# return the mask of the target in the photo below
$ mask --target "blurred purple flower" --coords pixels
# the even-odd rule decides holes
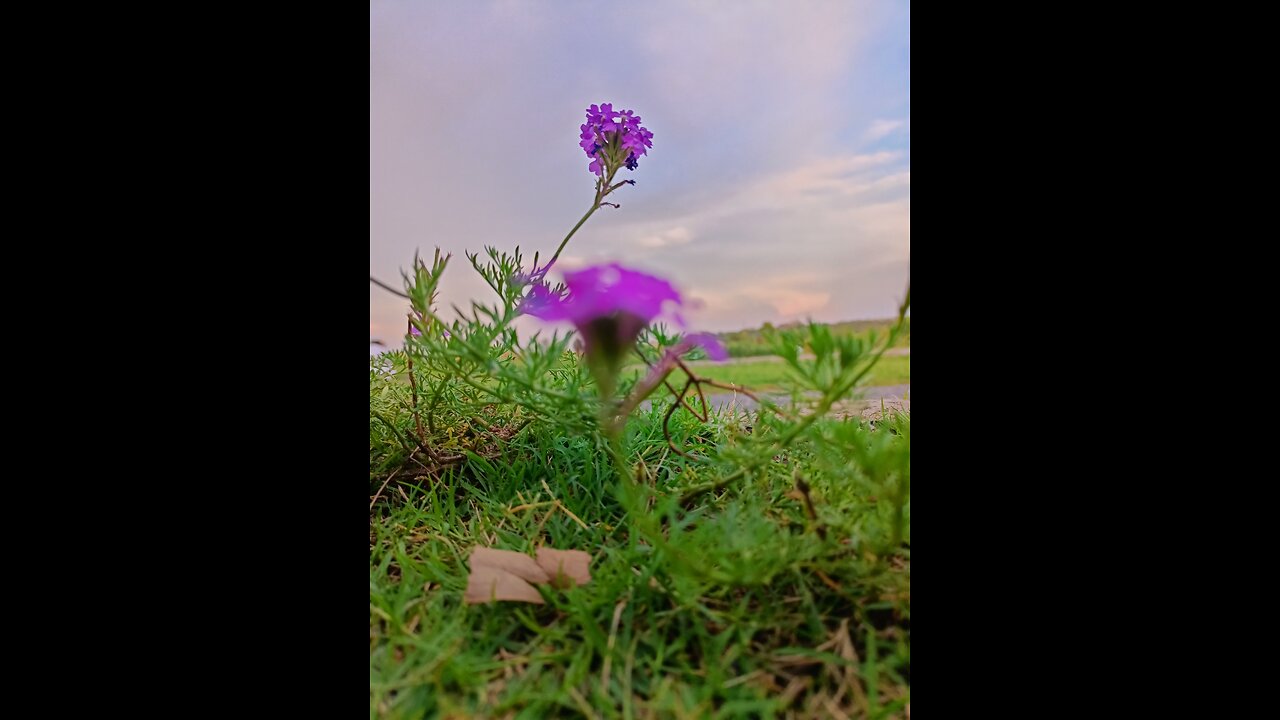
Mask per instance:
[[[583,338],[589,365],[606,395],[611,394],[622,357],[634,344],[640,332],[671,305],[678,306],[682,297],[671,284],[665,280],[614,264],[607,264],[565,273],[567,296],[558,295],[544,283],[534,286],[522,305],[521,312],[549,321],[568,321],[573,323]],[[684,321],[677,313],[673,318],[682,325]]]
[[[568,320],[581,330],[592,323],[605,318],[613,318],[628,325],[637,324],[636,333],[663,312],[667,303],[681,304],[681,296],[670,283],[664,280],[614,263],[586,268],[578,271],[565,273],[565,281],[568,291],[567,297],[557,296],[544,284],[535,286],[526,300],[524,312],[547,321]]]

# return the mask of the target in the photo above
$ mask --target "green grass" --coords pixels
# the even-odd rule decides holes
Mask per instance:
[[[409,467],[387,485],[370,512],[370,717],[383,718],[589,718],[832,717],[832,707],[852,717],[902,717],[910,696],[909,416],[871,428],[853,421],[819,420],[817,442],[797,443],[759,472],[749,474],[724,494],[704,496],[698,505],[682,509],[671,500],[709,471],[673,455],[663,437],[660,420],[667,406],[661,399],[629,423],[624,452],[639,469],[639,483],[620,483],[597,439],[527,427],[507,440],[496,460],[474,456],[431,477],[414,478]],[[470,549],[477,544],[524,552],[543,546],[592,552],[592,582],[571,591],[546,591],[547,604],[463,605]],[[723,416],[706,425],[679,411],[672,419],[672,433],[686,450],[721,442],[744,429]],[[811,488],[815,519],[795,492],[797,471]],[[903,363],[901,371],[886,371],[880,384],[903,383],[910,358],[883,358]],[[769,375],[728,375],[718,370],[715,377],[756,384]],[[895,487],[909,494],[901,515],[888,500]],[[742,364],[734,372],[775,372],[762,364]],[[555,498],[586,525],[552,505],[535,505]],[[371,476],[371,493],[383,483]]]
[[[790,387],[790,372],[781,359],[733,363],[698,362],[692,366],[694,371],[717,381],[742,385],[752,390],[777,391]],[[904,356],[884,356],[869,372],[863,385],[874,386],[910,384],[910,355]],[[671,378],[678,389],[683,382],[684,374],[678,370]],[[640,374],[640,367],[632,367],[631,373]]]

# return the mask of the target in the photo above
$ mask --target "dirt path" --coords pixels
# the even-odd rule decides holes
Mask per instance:
[[[855,392],[855,397],[836,404],[831,411],[834,417],[859,416],[865,418],[875,418],[884,410],[910,411],[910,384],[888,386],[864,387]],[[723,409],[750,411],[757,409],[757,403],[745,395],[718,391],[706,396],[708,404]],[[782,362],[775,356],[756,356],[730,359],[726,361],[712,361],[708,360],[688,362],[692,366],[704,366],[708,367],[759,362]],[[757,394],[782,407],[790,404],[790,394],[775,392],[763,392]],[[888,349],[885,356],[910,356],[910,347]],[[813,356],[800,356],[807,359]]]
[[[722,361],[701,360],[687,362],[692,366],[712,366],[730,364],[745,364],[763,362],[782,362],[779,357],[771,355],[756,356],[733,358]],[[910,356],[910,347],[902,347],[900,348],[891,348],[885,352],[885,356]],[[799,359],[814,359],[811,354],[801,354]]]

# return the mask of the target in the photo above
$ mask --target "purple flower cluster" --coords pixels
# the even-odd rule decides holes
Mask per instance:
[[[652,133],[640,125],[641,119],[630,110],[614,111],[610,102],[598,105],[592,104],[586,111],[586,124],[581,125],[580,146],[592,160],[588,170],[601,177],[608,171],[613,172],[623,163],[630,170],[637,169],[639,157],[646,154],[648,148],[652,147]]]

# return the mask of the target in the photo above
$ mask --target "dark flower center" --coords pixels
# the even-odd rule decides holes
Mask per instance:
[[[627,353],[634,345],[638,336],[647,323],[644,318],[623,311],[596,317],[582,324],[578,328],[583,337],[589,368],[595,377],[605,397],[611,396],[616,385],[617,374]]]

